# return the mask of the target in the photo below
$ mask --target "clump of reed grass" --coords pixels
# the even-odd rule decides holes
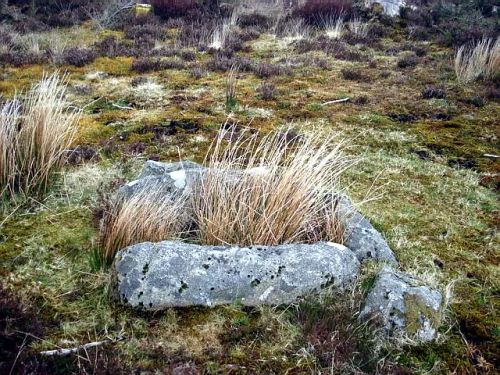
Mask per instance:
[[[142,191],[128,199],[119,199],[109,202],[101,223],[99,243],[101,255],[106,263],[110,263],[117,251],[131,245],[146,241],[159,241],[180,238],[188,222],[185,209],[185,197],[166,197],[159,184],[155,184],[147,190]]]
[[[368,24],[363,22],[360,18],[354,18],[348,23],[349,29],[352,33],[358,37],[362,38],[366,38],[368,35],[369,30],[369,26]]]
[[[238,78],[237,76],[239,68],[238,65],[233,64],[230,69],[227,75],[225,82],[225,103],[226,111],[229,112],[233,111],[238,105],[236,94],[237,94],[237,88]]]
[[[464,45],[459,48],[455,56],[454,65],[457,80],[461,83],[468,83],[480,79],[488,80],[500,73],[500,37],[495,40],[489,38],[484,38],[472,46],[468,46]]]
[[[218,23],[212,33],[210,42],[209,47],[218,50],[224,50],[227,46],[228,39],[231,33],[237,25],[240,14],[239,12],[239,8],[234,9],[229,18],[224,19]]]
[[[0,193],[4,196],[13,197],[19,194],[26,196],[36,195],[45,192],[54,174],[60,170],[64,161],[64,153],[70,146],[76,134],[80,111],[74,108],[69,108],[64,98],[67,85],[67,78],[55,73],[51,75],[44,75],[40,82],[32,87],[23,99],[17,96],[11,101],[6,103],[0,111]]]
[[[334,39],[341,39],[345,31],[345,26],[343,18],[340,16],[336,18],[334,17],[326,18],[322,21],[324,26],[325,31],[325,35],[329,38]]]
[[[297,136],[288,131],[283,133],[275,132],[258,140],[258,135],[236,137],[223,129],[204,162],[208,170],[195,192],[193,200],[193,214],[198,230],[199,241],[204,244],[273,245],[297,242],[308,242],[322,240],[343,242],[343,230],[337,214],[335,197],[339,190],[339,180],[341,175],[355,161],[342,151],[343,144],[321,139],[316,135]],[[224,139],[232,139],[225,145]]]

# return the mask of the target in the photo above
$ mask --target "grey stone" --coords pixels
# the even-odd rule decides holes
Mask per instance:
[[[406,336],[419,342],[425,342],[432,341],[436,336],[441,320],[443,299],[441,293],[424,285],[418,280],[407,274],[395,271],[385,266],[378,276],[372,289],[369,293],[360,315],[360,319],[370,319],[381,324],[383,333],[387,336],[396,337]]]
[[[168,174],[176,171],[183,170],[201,170],[205,168],[199,164],[191,161],[183,161],[170,163],[166,163],[149,160],[145,163],[143,170],[137,179],[141,179],[150,176],[159,176]]]
[[[384,261],[390,264],[397,265],[398,263],[393,252],[380,232],[375,229],[368,220],[355,209],[354,206],[347,197],[340,198],[339,210],[340,216],[344,222],[346,230],[346,237],[344,244],[353,251],[361,262],[367,259],[373,259],[379,261]]]
[[[164,241],[157,243],[146,242],[128,247],[118,253],[113,266],[115,291],[120,301],[135,308],[150,310],[159,310],[170,307],[193,306],[212,306],[237,302],[251,306],[263,304],[276,305],[293,302],[296,298],[329,286],[340,289],[358,275],[359,261],[349,249],[342,245],[322,242],[310,245],[304,244],[294,244],[269,247],[264,246],[244,247],[203,246],[174,241]]]
[[[395,16],[399,15],[400,11],[400,8],[406,6],[407,1],[405,0],[365,0],[365,3],[368,7],[372,5],[377,3],[381,5],[384,11],[384,13],[390,16]]]
[[[137,179],[122,186],[118,192],[118,196],[124,199],[128,199],[137,194],[148,190],[153,187],[162,193],[172,195],[186,193],[201,179],[201,175],[207,170],[197,163],[186,161],[171,163],[164,163],[152,161],[147,161],[141,173]]]

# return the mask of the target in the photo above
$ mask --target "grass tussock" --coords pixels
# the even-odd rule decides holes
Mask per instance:
[[[490,80],[496,75],[500,73],[500,38],[497,38],[495,42],[493,39],[484,38],[475,44],[474,46],[468,47],[464,45],[459,48],[456,54],[454,64],[457,80],[461,83],[468,83],[479,79]]]
[[[195,195],[194,206],[194,216],[198,226],[200,242],[208,244],[273,245],[296,242],[327,240],[342,242],[343,230],[336,214],[336,202],[332,198],[339,190],[339,177],[354,161],[342,152],[342,143],[333,143],[331,139],[322,140],[313,135],[297,136],[289,132],[274,132],[260,140],[254,135],[249,137],[239,136],[233,140],[234,134],[222,131],[205,161],[206,165],[209,169]],[[233,139],[224,147],[225,138]]]
[[[80,111],[73,108],[68,108],[65,98],[67,80],[56,73],[52,75],[45,75],[40,82],[32,87],[24,100],[16,98],[4,105],[0,111],[0,193],[12,197],[18,193],[27,196],[39,194],[46,190],[51,178],[62,167],[64,153],[70,146],[76,134]]]
[[[102,221],[100,233],[100,246],[102,258],[108,262],[112,261],[116,251],[130,245],[146,241],[159,242],[157,241],[179,238],[186,224],[185,211],[185,200],[181,197],[173,198],[165,197],[159,185],[153,185],[150,189],[145,190],[129,199],[110,202]]]
[[[335,39],[341,39],[345,31],[345,24],[343,19],[342,16],[340,16],[335,18],[336,17],[326,18],[323,22],[324,24],[325,34],[328,38]]]

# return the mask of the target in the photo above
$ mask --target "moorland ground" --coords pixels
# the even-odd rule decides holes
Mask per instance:
[[[313,371],[389,373],[491,373],[499,367],[498,232],[498,80],[458,83],[453,65],[456,46],[433,38],[420,37],[404,18],[390,19],[378,13],[363,13],[360,19],[371,26],[367,34],[348,31],[338,39],[327,37],[324,28],[293,19],[274,29],[267,18],[253,15],[241,16],[226,44],[218,50],[202,32],[203,24],[181,19],[162,20],[150,14],[135,18],[119,27],[97,28],[91,20],[69,27],[17,34],[8,51],[2,50],[0,92],[4,101],[24,93],[46,73],[58,71],[68,75],[67,102],[82,109],[77,136],[63,166],[45,194],[16,201],[4,199],[0,219],[1,301],[3,371],[35,373],[163,371],[169,373],[307,373]],[[406,272],[417,275],[439,289],[453,291],[439,339],[431,344],[394,343],[381,345],[368,327],[358,323],[353,315],[376,274],[377,264],[365,264],[360,282],[352,291],[353,303],[332,296],[312,297],[291,306],[248,309],[238,305],[204,309],[173,309],[155,314],[137,313],[114,303],[109,294],[109,273],[98,256],[99,221],[110,197],[119,185],[134,178],[146,159],[170,161],[185,159],[201,162],[221,124],[267,132],[291,124],[297,132],[333,133],[350,142],[349,153],[363,160],[345,173],[343,184],[356,202],[376,197],[359,208],[383,234]],[[120,338],[105,346],[67,357],[46,358],[36,354],[41,351],[107,339]],[[19,40],[31,46],[18,49]],[[228,85],[233,85],[234,93],[228,97]],[[52,44],[65,45],[59,53]],[[3,36],[11,32],[5,27],[0,30]],[[327,102],[346,98],[350,100],[334,103]],[[236,80],[228,83],[230,73]]]

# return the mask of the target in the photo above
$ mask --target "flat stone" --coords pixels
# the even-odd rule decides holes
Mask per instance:
[[[198,164],[190,161],[186,161],[171,163],[163,163],[150,160],[146,162],[142,172],[137,179],[122,186],[117,193],[119,197],[125,199],[129,199],[137,194],[146,192],[153,189],[167,195],[179,195],[190,190],[201,180],[201,176],[206,172],[205,168]]]
[[[383,334],[389,337],[409,337],[413,340],[420,342],[430,342],[436,337],[441,321],[443,299],[440,292],[429,287],[410,275],[395,271],[388,267],[384,267],[378,276],[372,289],[368,295],[360,315],[360,319],[370,320],[381,325]]]
[[[147,160],[145,164],[141,173],[137,178],[140,179],[151,176],[160,176],[165,175],[181,170],[204,170],[205,168],[201,165],[197,163],[190,161],[184,161],[169,163],[159,162],[151,160]]]
[[[277,305],[294,302],[298,297],[318,291],[327,287],[340,288],[357,277],[360,265],[355,255],[343,245],[322,242],[314,244],[292,244],[269,247],[265,246],[243,247],[203,246],[175,241],[165,241],[157,243],[147,242],[131,246],[122,250],[117,254],[113,267],[115,293],[121,302],[137,309],[152,310],[159,310],[171,307],[194,306],[212,306],[239,302],[244,305],[251,306],[264,304]]]

